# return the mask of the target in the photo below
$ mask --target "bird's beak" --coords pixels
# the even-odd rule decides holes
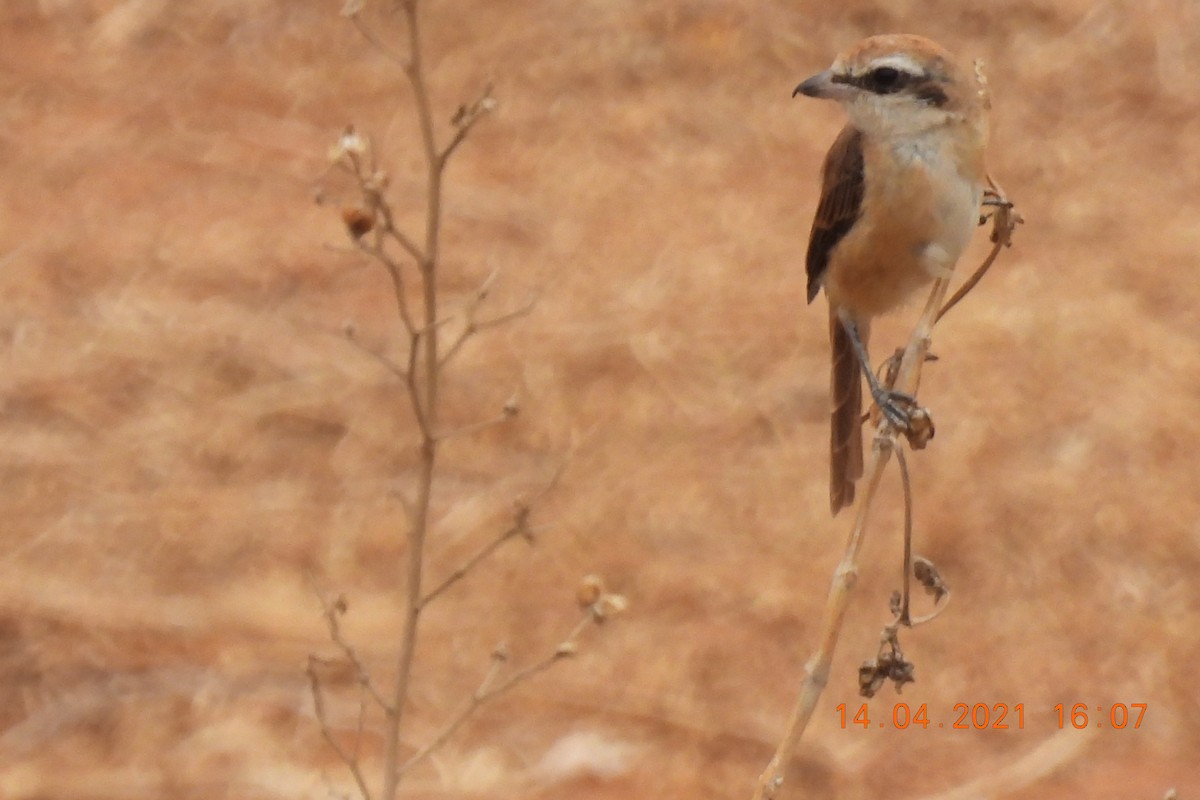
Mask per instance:
[[[792,96],[802,94],[806,96],[825,99],[837,99],[844,93],[838,90],[843,88],[841,84],[836,83],[833,79],[833,70],[826,70],[807,79],[796,87]]]

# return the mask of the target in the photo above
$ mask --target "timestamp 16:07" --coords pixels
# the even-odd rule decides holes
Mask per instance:
[[[836,707],[841,727],[882,728],[889,725],[895,729],[922,728],[946,728],[962,730],[1011,729],[1023,730],[1025,726],[1025,703],[1020,703],[1010,706],[1004,703],[989,704],[979,703],[974,704],[958,703],[953,706],[953,719],[946,721],[930,721],[927,704],[923,703],[914,708],[902,702],[892,705],[890,719],[881,720],[872,716],[867,703],[862,703],[857,709],[849,708],[844,702]],[[1058,729],[1072,727],[1077,729],[1109,727],[1115,729],[1140,728],[1147,709],[1146,703],[1115,703],[1108,706],[1096,706],[1093,713],[1091,706],[1079,702],[1070,706],[1061,703],[1054,706]]]

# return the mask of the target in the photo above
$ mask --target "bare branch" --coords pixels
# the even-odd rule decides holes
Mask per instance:
[[[380,708],[386,711],[389,707],[374,685],[366,668],[353,647],[345,640],[340,629],[340,616],[346,612],[347,605],[344,597],[340,596],[331,603],[317,592],[331,641],[341,650],[344,656],[354,669],[357,682],[367,692]]]
[[[424,254],[411,238],[396,226],[393,212],[390,205],[380,196],[377,207],[383,219],[382,231],[389,236],[419,264],[423,262],[425,258]]]
[[[529,525],[531,509],[527,504],[519,503],[516,509],[514,523],[469,558],[422,598],[421,603],[423,608],[471,572],[475,567],[508,541],[520,536],[528,539],[532,537]]]
[[[518,308],[490,319],[480,321],[475,319],[475,313],[480,304],[486,297],[486,293],[477,294],[466,310],[466,322],[462,330],[457,337],[446,350],[439,362],[439,367],[443,367],[457,355],[465,343],[473,336],[484,331],[502,326],[516,319],[526,316],[531,313],[536,306],[540,296],[540,292],[533,292],[525,303]]]
[[[376,36],[372,30],[363,23],[360,14],[362,3],[351,0],[342,11],[342,15],[350,18],[355,27],[368,42],[385,57],[404,67],[408,64],[408,59],[402,54],[392,50]]]
[[[532,312],[540,296],[538,292],[533,292],[525,303],[518,308],[490,319],[476,321],[473,326],[475,333],[501,326],[511,321],[525,316]]]
[[[421,612],[422,584],[429,515],[437,455],[437,442],[432,432],[437,423],[439,386],[438,328],[434,325],[426,330],[411,325],[409,361],[406,384],[421,433],[420,468],[414,509],[406,535],[405,609],[396,661],[396,675],[392,690],[393,701],[385,719],[383,782],[381,800],[393,800],[400,780],[400,733],[411,676]],[[401,0],[401,6],[407,25],[409,57],[403,68],[413,91],[427,168],[424,242],[417,263],[420,272],[423,325],[430,326],[438,317],[438,297],[437,274],[441,217],[441,171],[433,128],[432,114],[422,63],[421,40],[417,0]],[[422,352],[420,380],[417,372],[419,348]]]
[[[495,682],[508,656],[502,646],[493,652],[491,664],[479,686],[458,711],[432,740],[402,764],[399,771],[402,775],[441,748],[480,707],[563,660],[572,657],[577,651],[576,640],[579,634],[595,620],[587,613],[573,628],[566,638],[555,649],[538,661],[513,673],[499,683]]]
[[[372,795],[366,782],[356,754],[349,753],[337,740],[328,721],[319,676],[316,669],[317,659],[310,655],[307,671],[311,692],[314,702],[314,709],[322,736],[341,761],[346,765],[356,784],[363,800],[372,800]]]
[[[393,361],[385,355],[377,351],[358,340],[352,328],[347,327],[342,338],[356,349],[375,360],[391,373],[403,380],[407,380],[407,373],[403,367]]]
[[[387,231],[376,228],[375,241],[369,244],[360,239],[356,241],[359,248],[382,264],[386,269],[392,279],[394,300],[403,323],[407,331],[411,334],[416,328],[411,314],[408,308],[402,266],[387,253],[383,246],[382,238]],[[380,206],[381,210],[387,206]]]
[[[513,523],[456,569],[422,599],[421,606],[425,606],[465,577],[479,564],[506,542],[520,535],[531,542],[535,533],[530,521],[532,510],[541,499],[556,487],[566,468],[565,460],[546,483],[530,498],[517,500],[514,504]],[[602,590],[597,597],[587,602],[592,603],[601,598]]]
[[[516,416],[520,410],[515,394],[505,405],[500,414],[494,417],[454,429],[438,432],[435,437],[438,441],[442,441],[460,436],[471,435],[506,422]]]
[[[499,317],[481,321],[475,316],[496,275],[489,276],[467,307],[466,324],[448,349],[440,340],[446,321],[439,312],[439,257],[442,217],[443,177],[447,162],[480,119],[496,107],[489,84],[472,104],[460,108],[450,121],[453,128],[444,147],[439,146],[428,83],[424,74],[420,0],[391,0],[406,31],[406,40],[389,47],[363,19],[364,0],[344,0],[342,11],[369,44],[402,67],[413,94],[425,170],[423,236],[411,237],[397,225],[396,210],[387,197],[388,175],[379,169],[374,146],[349,128],[331,152],[333,166],[353,177],[360,195],[354,204],[343,208],[343,223],[359,250],[384,266],[390,276],[396,306],[407,334],[408,353],[394,360],[347,337],[403,381],[421,436],[416,484],[407,494],[398,492],[407,514],[403,615],[395,657],[395,679],[387,688],[388,701],[377,692],[357,654],[343,638],[339,623],[345,601],[322,603],[331,637],[354,668],[361,687],[359,716],[353,752],[339,745],[325,721],[324,700],[314,662],[310,662],[310,676],[324,736],[353,774],[364,800],[371,800],[358,761],[368,697],[383,710],[382,777],[378,800],[394,800],[402,773],[440,748],[479,706],[576,651],[574,640],[583,627],[623,608],[624,599],[604,594],[587,612],[569,638],[544,659],[503,679],[501,660],[495,661],[465,705],[423,751],[401,762],[401,734],[412,675],[423,606],[460,581],[506,541],[518,535],[530,536],[527,504],[519,507],[513,524],[430,591],[422,589],[434,482],[441,439],[467,434],[508,419],[518,412],[517,402],[512,399],[497,417],[456,430],[439,432],[441,370],[474,334],[527,314],[537,300]]]
[[[460,106],[451,121],[456,130],[454,135],[438,157],[439,168],[444,168],[445,164],[456,149],[466,138],[478,121],[496,108],[497,102],[492,95],[492,86],[489,82],[484,88],[478,98],[469,105]]]

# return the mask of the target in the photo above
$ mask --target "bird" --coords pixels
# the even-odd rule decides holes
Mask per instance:
[[[821,191],[806,252],[807,298],[810,305],[822,289],[828,298],[831,359],[830,505],[833,516],[854,501],[855,483],[863,471],[861,372],[882,415],[898,430],[908,429],[914,398],[882,386],[872,369],[867,348],[872,320],[903,306],[917,290],[939,277],[949,276],[978,225],[986,181],[985,156],[988,140],[988,98],[981,77],[939,44],[911,33],[869,36],[836,57],[829,68],[801,82],[792,94],[840,102],[848,120],[826,154],[821,171]]]

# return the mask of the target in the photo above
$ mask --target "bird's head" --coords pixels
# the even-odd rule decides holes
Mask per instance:
[[[962,67],[950,53],[931,40],[916,35],[893,34],[868,37],[836,58],[830,68],[803,81],[792,94],[836,100],[842,104],[855,127],[869,135],[895,135],[918,134],[956,121],[977,117],[982,113],[984,101],[982,88],[974,73]]]

